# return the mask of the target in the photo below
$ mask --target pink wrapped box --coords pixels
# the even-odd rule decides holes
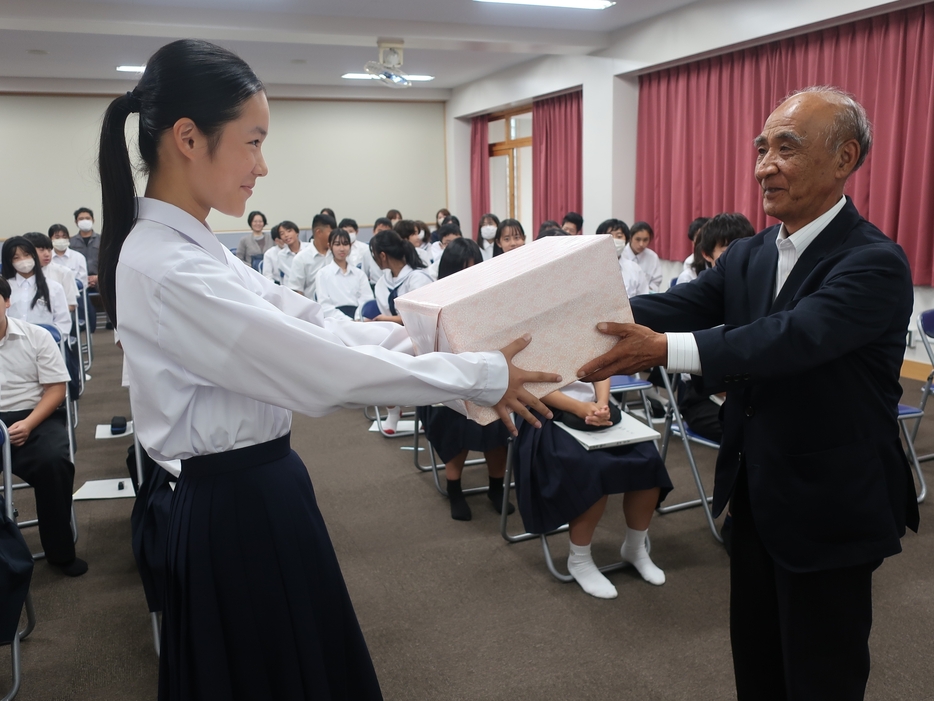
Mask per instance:
[[[524,334],[531,335],[531,344],[515,357],[514,364],[525,369],[560,373],[564,381],[559,384],[529,384],[527,389],[539,398],[577,379],[576,374],[581,366],[611,349],[617,339],[597,332],[596,324],[603,321],[632,322],[632,315],[611,236],[546,237],[399,297],[395,302],[418,354],[436,351],[459,352],[499,350]],[[449,405],[483,426],[499,418],[492,408],[459,402]]]

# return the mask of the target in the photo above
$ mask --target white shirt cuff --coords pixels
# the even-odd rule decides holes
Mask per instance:
[[[702,375],[701,362],[695,336],[691,333],[666,333],[668,344],[668,358],[667,369],[669,373],[688,373],[696,375]]]

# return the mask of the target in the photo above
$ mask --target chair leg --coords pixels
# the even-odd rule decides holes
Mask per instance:
[[[161,656],[161,623],[159,613],[155,612],[151,612],[151,621],[153,636],[154,646],[157,656]]]
[[[509,543],[514,543],[521,542],[536,538],[542,535],[528,532],[517,534],[508,534],[508,508],[510,491],[513,486],[514,439],[510,438],[507,451],[506,470],[504,476],[504,481],[503,500],[500,517],[500,529],[502,537]],[[570,527],[566,524],[550,533],[555,533],[566,532]]]
[[[21,661],[20,638],[19,633],[13,637],[11,645],[12,684],[9,692],[0,701],[12,701],[18,693],[21,683],[21,671],[22,665]]]
[[[904,421],[900,420],[899,423],[902,429],[909,455],[910,460],[918,479],[920,490],[917,500],[919,504],[923,502],[926,497],[927,486],[914,445]]]

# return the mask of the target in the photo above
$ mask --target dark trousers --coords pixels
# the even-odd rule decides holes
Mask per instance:
[[[775,563],[760,540],[751,512],[745,466],[740,471],[732,502],[733,534],[731,562],[731,599],[730,628],[738,701],[855,701],[863,699],[870,669],[869,638],[872,621],[871,585],[873,572],[882,561],[851,567],[816,572],[794,573]]]
[[[67,420],[64,409],[59,409],[33,430],[24,444],[20,446],[11,446],[12,472],[34,488],[40,539],[48,561],[55,564],[67,564],[75,558],[75,549],[71,524],[71,510],[75,468],[69,457],[69,448],[66,424]],[[0,412],[0,420],[9,426],[28,417],[31,411]]]

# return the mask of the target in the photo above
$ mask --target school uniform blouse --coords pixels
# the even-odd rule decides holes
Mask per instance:
[[[75,274],[76,280],[80,281],[85,288],[88,286],[88,273],[87,262],[85,258],[82,254],[67,248],[61,255],[57,251],[53,252],[52,262],[58,265],[66,267],[72,270]]]
[[[33,410],[39,403],[45,390],[45,385],[68,382],[70,378],[62,353],[49,332],[32,324],[8,316],[6,333],[0,340],[0,411],[5,412]]]
[[[628,243],[621,256],[638,263],[648,278],[650,292],[660,292],[663,276],[662,270],[658,255],[653,251],[647,248],[637,255],[633,253]]]
[[[157,200],[139,198],[137,222],[123,245],[116,271],[117,323],[128,367],[132,411],[140,442],[153,458],[161,461],[217,453],[272,440],[289,433],[292,410],[317,417],[338,409],[370,405],[426,405],[462,397],[490,406],[500,400],[508,383],[508,368],[501,352],[411,355],[412,345],[402,326],[390,323],[357,323],[345,318],[324,318],[320,305],[270,281],[235,258],[202,223],[177,207]],[[302,358],[303,368],[277,360]]]
[[[641,267],[635,262],[621,255],[619,262],[624,283],[628,298],[643,294],[649,293],[649,284],[648,279]]]
[[[289,287],[290,277],[294,262],[299,253],[313,245],[309,242],[299,242],[299,252],[293,252],[287,245],[278,251],[275,263],[280,284]]]
[[[358,307],[368,300],[374,299],[366,274],[361,270],[347,264],[346,272],[342,271],[336,262],[333,261],[317,272],[316,291],[316,300],[325,313],[343,306],[349,306]]]
[[[276,283],[281,283],[280,274],[277,264],[278,255],[281,249],[277,244],[266,250],[263,256],[262,274],[267,279]]]
[[[393,297],[399,297],[411,291],[429,284],[434,281],[425,269],[415,270],[406,264],[397,277],[392,277],[390,269],[386,269],[374,288],[374,294],[381,313],[385,315],[391,315],[390,296],[394,290],[398,290]]]
[[[46,277],[59,283],[62,287],[69,305],[77,304],[78,292],[75,275],[73,271],[64,266],[54,266],[50,264],[42,268],[43,273]]]
[[[318,271],[332,260],[332,255],[330,251],[322,255],[310,241],[307,246],[303,247],[292,259],[289,265],[284,284],[291,289],[301,292],[307,298],[314,300],[316,275]],[[281,256],[280,265],[286,263],[286,256]]]
[[[423,244],[423,245],[416,247],[416,251],[424,264],[426,268],[431,265],[432,259],[430,251],[428,246]]]
[[[17,272],[15,277],[9,280],[11,288],[10,307],[7,312],[8,316],[35,324],[54,325],[63,337],[67,337],[70,333],[72,322],[68,307],[68,302],[63,288],[56,280],[46,279],[51,304],[51,308],[47,307],[45,300],[41,298],[32,306],[33,300],[36,294],[36,275],[26,278]]]

